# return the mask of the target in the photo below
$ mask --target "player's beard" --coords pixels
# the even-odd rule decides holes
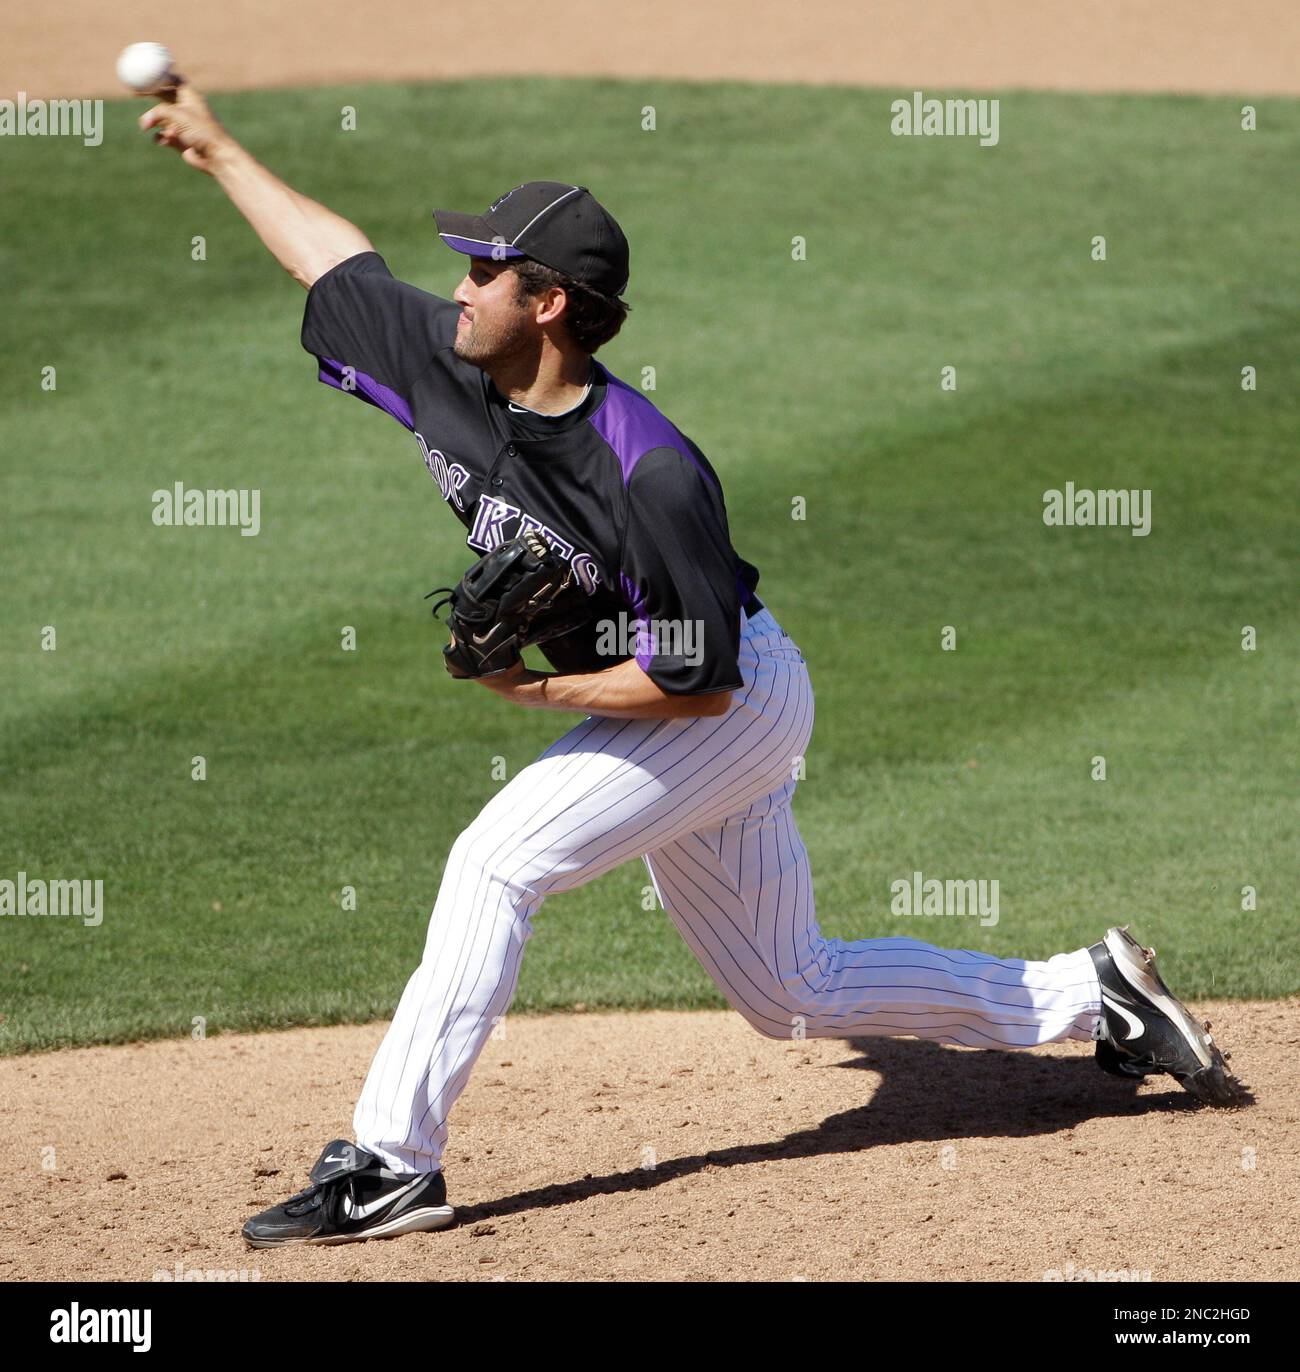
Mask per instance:
[[[488,372],[514,368],[540,353],[540,341],[529,326],[528,314],[522,308],[517,314],[489,326],[483,318],[474,318],[466,329],[458,329],[453,346],[456,355]]]

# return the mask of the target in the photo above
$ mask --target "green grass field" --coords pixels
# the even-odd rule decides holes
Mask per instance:
[[[822,929],[841,938],[903,933],[943,944],[1037,957],[1080,946],[1130,916],[1178,988],[1193,996],[1271,997],[1297,990],[1297,497],[1300,105],[1264,101],[1257,133],[1240,130],[1238,99],[1006,96],[999,143],[889,135],[889,91],[517,80],[230,95],[213,101],[234,132],[287,180],[364,225],[396,274],[449,296],[463,264],[434,237],[432,207],[478,208],[523,179],[581,180],[618,215],[632,242],[631,320],[601,359],[634,384],[654,365],[657,404],[707,451],[725,482],[736,546],[763,570],[761,594],[810,660],[820,715],[795,813],[812,854]],[[321,387],[297,339],[303,299],[214,186],[133,131],[140,102],[109,105],[104,147],[63,139],[2,138],[0,380],[4,595],[0,608],[0,877],[103,878],[104,924],[0,919],[0,1052],[188,1033],[199,1015],[210,1031],[364,1019],[389,1013],[417,960],[449,842],[493,792],[492,757],[517,770],[573,720],[519,711],[444,674],[423,596],[471,560],[407,433],[377,412]],[[544,907],[515,1008],[721,1005],[663,914],[641,909],[644,868],[634,864]],[[1000,924],[892,917],[888,884],[913,872],[1000,880]],[[262,533],[154,527],[150,493],[175,484],[261,489]],[[1041,496],[1065,485],[1151,489],[1153,530],[1045,528]],[[341,105],[357,106],[358,131],[338,132]],[[341,626],[356,626],[359,651],[340,651]]]

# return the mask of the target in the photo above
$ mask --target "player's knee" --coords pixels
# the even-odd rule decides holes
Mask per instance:
[[[809,1038],[840,1035],[843,1031],[810,1013],[805,1010],[791,1009],[784,1018],[744,1016],[751,1026],[764,1037],[785,1042],[798,1042]]]
[[[780,1027],[770,1036],[791,1039],[801,1039],[816,1034],[819,1017],[825,1007],[816,988],[802,976],[783,978],[773,989],[773,999],[776,1007],[775,1020]]]
[[[490,889],[503,890],[520,899],[538,894],[527,865],[520,862],[517,843],[499,830],[479,829],[473,824],[458,836],[452,848],[444,881],[453,880],[462,894],[471,890],[482,893]]]
[[[746,1006],[737,1007],[750,1026],[763,1036],[776,1040],[789,1041],[805,1036],[806,1019],[800,1009],[786,1004],[782,996],[762,1010]]]

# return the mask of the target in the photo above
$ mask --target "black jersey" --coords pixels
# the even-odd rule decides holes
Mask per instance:
[[[538,529],[572,566],[591,603],[590,621],[573,633],[544,645],[545,655],[560,672],[595,672],[632,657],[664,691],[688,694],[738,689],[742,683],[737,664],[740,610],[756,615],[758,571],[732,549],[721,485],[703,453],[638,391],[617,378],[593,358],[592,389],[580,405],[559,416],[545,416],[508,403],[484,371],[456,355],[453,348],[460,306],[395,279],[378,253],[365,252],[336,265],[312,285],[305,308],[301,343],[319,361],[320,379],[378,406],[415,433],[424,462],[443,499],[467,528],[467,544],[479,555],[530,527]]]

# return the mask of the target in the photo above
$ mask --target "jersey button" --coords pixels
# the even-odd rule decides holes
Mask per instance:
[[[506,454],[511,457],[517,456],[517,448],[513,445],[508,445],[506,449]]]
[[[498,476],[493,478],[492,477],[491,485],[495,488],[500,488],[503,484],[503,478]]]

